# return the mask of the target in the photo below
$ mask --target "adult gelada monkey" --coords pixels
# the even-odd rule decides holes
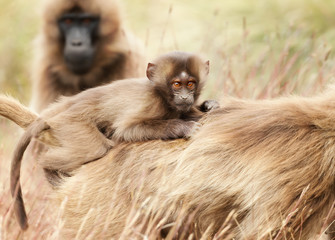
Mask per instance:
[[[35,59],[32,71],[33,84],[32,105],[38,113],[51,103],[55,101],[60,95],[70,96],[89,88],[108,83],[114,80],[144,76],[145,66],[145,62],[142,52],[142,47],[138,40],[128,31],[124,27],[120,8],[118,0],[85,0],[81,1],[73,0],[45,0],[42,10],[42,27],[40,33],[35,42]]]
[[[146,237],[165,226],[179,227],[178,220],[184,218],[190,228],[183,231],[193,235],[193,239],[199,239],[206,234],[205,239],[234,239],[238,240],[253,239],[317,239],[335,217],[330,214],[335,198],[335,87],[312,98],[293,96],[270,100],[245,100],[225,98],[221,104],[221,108],[208,113],[200,130],[188,141],[180,139],[169,141],[155,141],[136,143],[122,143],[111,150],[109,155],[98,161],[92,162],[79,169],[74,176],[65,179],[53,194],[62,208],[62,236],[69,238],[89,236],[93,238],[109,239]],[[180,215],[181,207],[185,216]],[[235,214],[229,215],[233,209]]]
[[[190,136],[198,125],[196,121],[204,115],[199,109],[206,111],[217,107],[216,101],[205,101],[199,108],[195,105],[209,71],[209,62],[202,59],[198,55],[182,52],[174,52],[161,56],[152,63],[148,63],[147,74],[148,78],[138,79],[132,79],[116,81],[108,85],[90,89],[71,97],[64,97],[41,113],[40,117],[29,126],[16,147],[12,163],[11,180],[11,189],[14,196],[16,195],[15,208],[21,227],[25,229],[27,224],[21,191],[19,184],[21,159],[26,148],[33,137],[44,143],[47,147],[43,152],[39,153],[39,159],[44,168],[65,171],[70,171],[85,163],[102,157],[112,147],[119,142],[131,142],[158,139],[172,139]]]

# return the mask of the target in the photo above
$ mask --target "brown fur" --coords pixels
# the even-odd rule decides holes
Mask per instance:
[[[111,84],[87,90],[71,97],[64,97],[41,113],[40,117],[49,125],[50,129],[39,134],[37,138],[48,145],[49,149],[44,153],[40,153],[44,168],[70,171],[76,168],[84,163],[101,157],[117,142],[128,142],[184,137],[191,133],[195,123],[191,121],[184,121],[190,119],[198,120],[203,114],[194,106],[207,76],[207,65],[197,56],[189,53],[175,52],[170,54],[163,55],[156,60],[157,66],[154,79],[131,79],[116,81]],[[184,63],[189,61],[193,64],[196,62],[191,71],[197,79],[199,85],[194,94],[194,100],[187,111],[177,111],[173,105],[174,101],[168,89],[168,80],[181,70],[171,67],[171,63],[179,59]],[[104,131],[112,134],[111,139],[105,138]],[[165,66],[169,66],[167,72]]]
[[[197,56],[189,53],[176,52],[159,57],[155,62],[156,68],[153,72],[153,79],[132,79],[116,81],[111,84],[87,90],[72,97],[65,97],[42,112],[40,118],[31,124],[15,148],[12,166],[19,169],[12,169],[12,174],[18,173],[24,152],[33,137],[46,144],[46,148],[39,154],[39,160],[45,169],[50,170],[70,171],[86,163],[102,157],[116,143],[125,141],[126,142],[144,141],[154,139],[172,139],[190,136],[196,124],[193,120],[198,120],[203,114],[196,108],[195,103],[208,73],[208,65]],[[187,108],[179,111],[180,101],[175,99],[176,93],[170,91],[170,79],[177,75],[187,76],[187,71],[199,86],[192,91],[192,101],[186,104]],[[22,228],[27,225],[23,223],[26,216],[21,194],[17,194],[16,202],[20,202],[15,209],[19,217]],[[16,187],[21,192],[19,181],[19,174],[12,177],[11,187],[13,194]],[[110,139],[105,136],[104,132],[112,133]],[[165,71],[165,64],[170,67]],[[177,101],[178,105],[173,104]]]
[[[76,235],[106,238],[118,238],[126,231],[134,232],[134,236],[141,236],[137,228],[127,228],[126,223],[132,222],[137,213],[149,212],[151,216],[160,215],[164,216],[169,215],[169,222],[179,219],[177,209],[186,208],[191,212],[195,209],[193,233],[203,235],[207,228],[212,237],[218,231],[230,212],[235,211],[233,218],[226,226],[236,239],[316,239],[320,232],[335,199],[335,88],[320,95],[310,98],[292,96],[273,100],[250,100],[226,99],[222,108],[208,114],[200,131],[188,141],[180,140],[165,142],[160,140],[140,143],[124,143],[111,150],[110,154],[99,161],[93,162],[81,167],[55,191],[54,196],[58,203],[63,202],[62,217],[63,224],[62,233],[64,237],[71,238]],[[173,206],[176,211],[168,211]]]
[[[23,203],[22,192],[20,184],[20,175],[21,161],[12,161],[10,182],[11,188],[11,193],[14,199],[14,211],[21,227],[24,230],[28,228],[27,218],[25,210],[25,207]],[[21,138],[18,144],[22,147],[17,151],[15,151],[13,159],[20,159],[23,157],[24,151],[27,147],[33,137],[37,136],[40,132],[44,130],[49,129],[49,126],[41,119],[37,119],[31,124]]]
[[[0,95],[0,115],[5,117],[11,120],[21,127],[22,128],[27,128],[33,121],[37,119],[38,115],[23,105],[18,101],[10,96]]]
[[[142,77],[145,73],[145,63],[142,51],[142,47],[139,42],[123,25],[120,7],[117,0],[97,0],[93,1],[85,0],[80,1],[74,0],[46,0],[42,8],[42,25],[40,35],[36,38],[35,45],[35,57],[33,71],[33,93],[32,106],[39,112],[61,95],[69,96],[77,93],[85,89],[104,84],[114,80],[135,77]],[[75,6],[79,7],[85,12],[100,16],[99,41],[95,61],[91,70],[84,75],[77,75],[67,69],[63,57],[63,47],[60,42],[60,32],[57,25],[57,19],[65,12],[73,8]]]

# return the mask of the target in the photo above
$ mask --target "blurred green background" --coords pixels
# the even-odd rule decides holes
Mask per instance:
[[[225,94],[230,94],[245,97],[262,98],[275,96],[279,94],[297,92],[304,94],[308,94],[316,91],[332,79],[334,71],[333,49],[335,42],[335,1],[327,0],[320,1],[314,0],[214,0],[208,1],[196,0],[123,0],[126,24],[144,43],[147,48],[148,60],[170,50],[181,50],[201,53],[210,60],[211,64],[210,78],[203,96],[215,98]],[[40,19],[38,13],[40,0],[0,0],[0,92],[13,95],[28,105],[31,94],[30,66],[33,53],[32,42],[38,31]]]

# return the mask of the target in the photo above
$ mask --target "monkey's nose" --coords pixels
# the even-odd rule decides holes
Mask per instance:
[[[72,43],[73,46],[81,46],[82,45],[82,41],[78,40],[73,40]]]

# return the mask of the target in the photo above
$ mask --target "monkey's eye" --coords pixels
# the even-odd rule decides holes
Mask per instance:
[[[83,24],[90,24],[92,20],[89,18],[84,18],[82,21]]]
[[[179,89],[181,87],[181,83],[177,81],[176,81],[172,83],[173,88],[175,89]]]
[[[72,24],[73,20],[71,18],[67,18],[63,20],[65,24],[69,25]]]
[[[195,86],[195,82],[194,81],[190,81],[187,83],[187,87],[192,90],[192,88],[193,90]]]

